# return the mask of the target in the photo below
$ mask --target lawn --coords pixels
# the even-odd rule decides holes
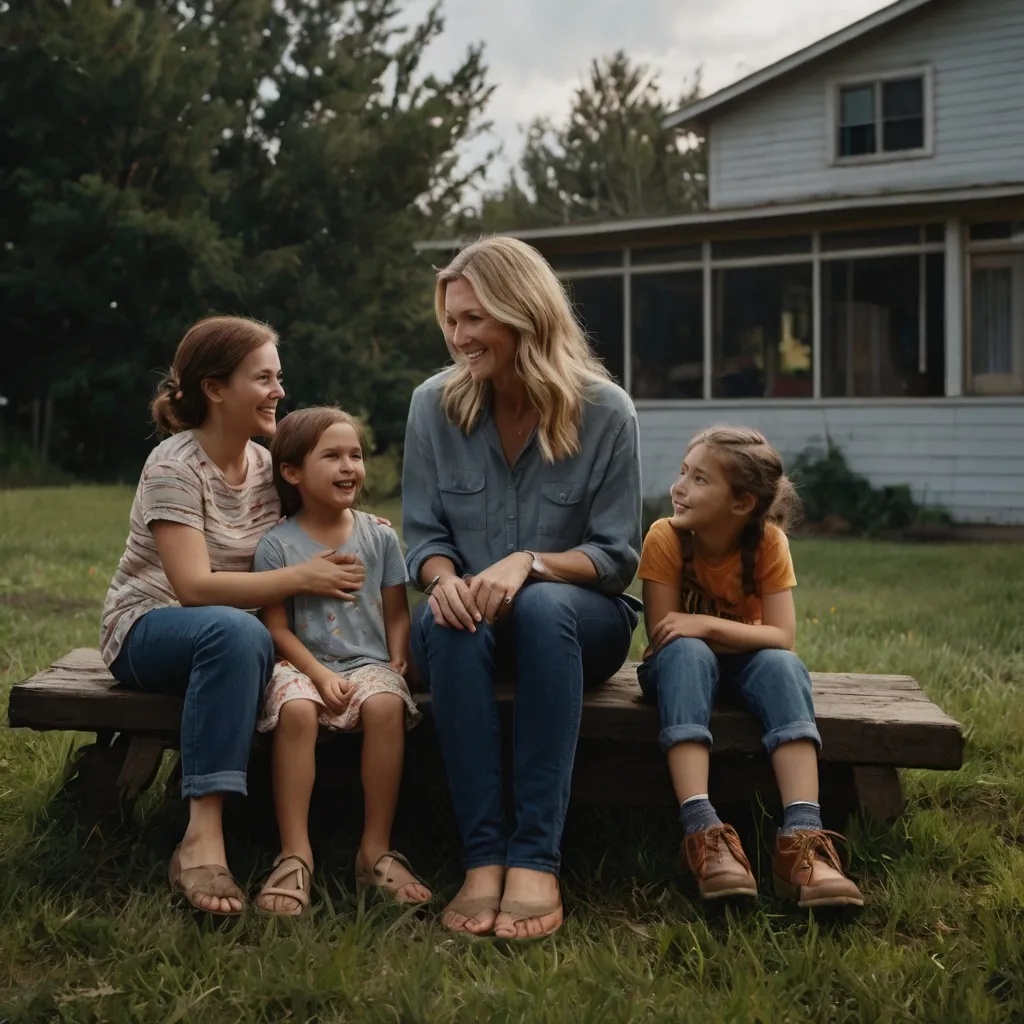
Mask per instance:
[[[852,869],[870,900],[857,918],[817,921],[780,905],[765,892],[755,912],[707,913],[692,901],[677,872],[678,827],[669,814],[572,809],[565,839],[564,887],[569,918],[562,932],[547,942],[518,949],[451,938],[435,921],[379,907],[359,910],[350,874],[359,823],[357,806],[321,809],[316,834],[321,901],[314,918],[289,925],[254,917],[222,931],[201,928],[169,905],[164,866],[183,825],[183,805],[150,797],[138,810],[136,827],[113,837],[77,829],[54,799],[68,748],[83,738],[0,729],[0,1021],[279,1021],[645,1021],[1024,1021],[1024,547],[899,546],[857,541],[796,541],[800,653],[812,669],[910,673],[967,731],[967,762],[959,773],[904,772],[909,811],[892,827],[857,825],[850,829]],[[0,492],[0,702],[5,708],[7,688],[74,646],[95,645],[100,604],[125,538],[130,492],[125,488]],[[456,886],[455,842],[447,809],[404,801],[397,839],[444,895]],[[273,854],[269,809],[251,804],[235,816],[228,844],[239,879],[256,881]]]

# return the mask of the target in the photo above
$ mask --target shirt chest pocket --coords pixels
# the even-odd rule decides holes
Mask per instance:
[[[478,471],[466,470],[450,467],[440,474],[439,487],[441,502],[450,525],[454,528],[469,530],[484,530],[486,525],[485,473]]]
[[[558,550],[574,546],[582,542],[585,523],[586,506],[583,500],[585,491],[584,484],[555,481],[541,484],[541,499],[537,525],[537,532],[558,542],[560,546]]]

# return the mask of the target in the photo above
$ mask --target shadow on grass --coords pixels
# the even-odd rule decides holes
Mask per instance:
[[[35,899],[58,903],[72,895],[112,914],[137,895],[163,899],[167,893],[166,864],[187,823],[187,807],[181,800],[162,800],[162,778],[129,819],[98,824],[82,821],[68,796],[58,792],[36,815],[19,837],[9,836],[0,860],[5,888],[32,892]],[[671,812],[652,808],[611,809],[574,803],[570,810],[563,842],[563,884],[569,915],[640,930],[649,921],[704,919],[715,933],[728,930],[732,914],[744,912],[742,905],[722,909],[700,905],[691,876],[680,867],[680,827]],[[331,913],[356,913],[353,874],[362,818],[357,744],[331,744],[318,748],[318,780],[310,812],[311,836],[316,857],[315,898],[330,905]],[[438,909],[461,882],[458,835],[444,779],[416,777],[414,785],[408,772],[399,805],[393,845],[404,852],[436,892]],[[245,889],[257,892],[278,848],[271,798],[269,756],[252,758],[249,798],[227,798],[224,822],[232,870]],[[805,915],[788,913],[771,893],[771,851],[775,825],[766,808],[737,803],[719,808],[740,833],[763,892],[759,905],[785,926]],[[854,822],[855,870],[877,867],[906,854],[906,841],[899,828]]]

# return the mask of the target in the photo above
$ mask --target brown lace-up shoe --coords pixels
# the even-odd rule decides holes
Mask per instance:
[[[843,840],[840,834],[823,830],[799,830],[791,835],[777,834],[773,861],[774,890],[780,898],[795,900],[800,908],[835,906],[863,906],[864,898],[855,883],[846,877],[831,837]]]
[[[735,896],[757,897],[756,882],[738,836],[730,825],[719,824],[687,836],[684,840],[681,850],[690,869],[696,877],[700,896],[707,900]]]

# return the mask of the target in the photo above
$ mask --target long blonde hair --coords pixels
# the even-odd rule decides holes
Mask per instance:
[[[439,325],[445,329],[445,296],[448,283],[463,278],[472,286],[483,309],[497,321],[511,328],[517,335],[516,368],[539,415],[538,444],[543,457],[548,463],[574,456],[580,449],[579,432],[586,386],[611,379],[609,372],[592,352],[561,285],[550,266],[536,250],[520,240],[504,236],[485,237],[459,252],[447,267],[438,272],[435,293],[435,309]],[[448,345],[457,366],[443,387],[442,403],[447,418],[467,433],[473,429],[490,396],[489,387],[472,379],[468,364]]]

